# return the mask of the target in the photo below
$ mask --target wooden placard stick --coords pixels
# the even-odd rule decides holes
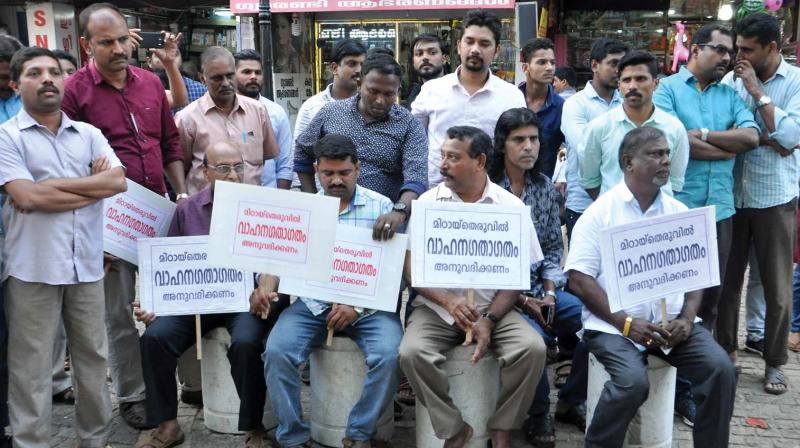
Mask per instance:
[[[668,325],[667,310],[667,305],[666,298],[662,298],[660,299],[660,303],[662,318],[662,328],[666,329]]]
[[[333,326],[332,328],[329,324],[328,329],[326,342],[326,346],[331,346],[333,341],[334,331]],[[337,307],[337,303],[333,303],[331,307],[331,313],[335,311]]]
[[[466,330],[466,335],[464,343],[462,345],[466,346],[471,344],[473,341],[473,333],[471,327]],[[470,288],[467,291],[467,303],[469,307],[473,306],[474,302],[474,289]]]
[[[195,316],[196,341],[197,360],[202,360],[202,344],[201,321],[201,317],[198,313]]]

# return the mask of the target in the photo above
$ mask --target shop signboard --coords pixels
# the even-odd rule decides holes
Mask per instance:
[[[76,31],[76,20],[74,6],[61,3],[52,3],[31,3],[26,6],[27,25],[29,42],[34,46],[56,50],[62,50],[79,58],[78,39]]]
[[[276,1],[272,0],[270,4],[271,11],[276,13],[287,12],[327,12],[350,11],[404,11],[408,10],[487,9],[509,9],[514,8],[515,0],[282,0]]]

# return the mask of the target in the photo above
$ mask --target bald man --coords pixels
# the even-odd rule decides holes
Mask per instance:
[[[244,165],[243,182],[247,184],[259,185],[264,162],[275,157],[280,153],[267,111],[259,101],[237,94],[235,82],[235,62],[232,54],[224,47],[208,47],[201,56],[201,77],[208,89],[206,94],[179,112],[176,116],[185,163],[189,168],[186,182],[189,193],[195,194],[209,184],[203,168],[204,152],[211,142],[226,141],[238,148],[242,156]]]
[[[142,365],[147,393],[146,404],[147,424],[157,427],[141,435],[136,448],[172,446],[183,441],[184,435],[177,421],[177,398],[175,374],[178,358],[195,343],[195,316],[163,316],[158,318],[151,312],[142,309],[135,303],[134,311],[137,318],[148,326],[141,338]],[[248,313],[207,314],[201,317],[201,326],[203,334],[218,327],[226,327],[231,335],[231,344],[228,354],[233,379],[240,398],[240,408],[238,429],[246,433],[245,443],[247,447],[268,447],[267,437],[261,422],[266,394],[266,388],[261,357],[266,336],[283,306],[273,306],[267,319]],[[216,181],[242,182],[245,163],[237,147],[225,141],[219,141],[205,148],[201,169],[206,183],[204,188],[184,201],[178,206],[167,236],[185,236],[208,235],[213,207],[214,186]]]

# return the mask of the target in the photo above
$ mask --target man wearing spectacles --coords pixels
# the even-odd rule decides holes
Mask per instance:
[[[195,320],[193,316],[163,316],[156,319],[154,313],[142,309],[135,303],[136,318],[145,323],[147,328],[141,339],[143,376],[148,393],[146,398],[147,424],[157,428],[140,436],[137,447],[173,446],[183,441],[184,435],[177,421],[177,397],[175,375],[179,357],[195,343]],[[201,317],[201,327],[203,334],[217,327],[227,327],[231,336],[231,344],[228,352],[233,379],[241,401],[240,405],[238,429],[245,432],[245,445],[249,447],[265,447],[267,443],[266,434],[261,422],[265,403],[266,387],[261,357],[264,347],[263,341],[284,305],[280,303],[272,306],[272,314],[265,320],[254,314],[240,313],[207,314]],[[220,141],[209,146],[205,152],[202,169],[208,186],[179,204],[168,232],[169,236],[185,236],[208,235],[212,213],[215,181],[242,182],[245,170],[245,164],[239,150],[228,142]]]

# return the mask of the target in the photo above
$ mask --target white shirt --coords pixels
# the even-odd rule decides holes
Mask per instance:
[[[429,145],[428,164],[428,183],[430,189],[441,183],[443,179],[440,173],[441,149],[446,136],[447,129],[454,126],[473,126],[485,131],[493,140],[496,123],[501,114],[510,108],[527,107],[524,95],[517,87],[490,73],[489,78],[483,87],[470,96],[458,79],[459,67],[456,72],[424,83],[418,96],[411,106],[411,112],[421,122],[427,133]]]
[[[324,89],[315,95],[304,101],[301,106],[296,117],[293,138],[293,149],[291,158],[293,163],[294,157],[294,150],[297,138],[305,130],[322,107],[331,102],[337,101],[332,95],[332,88],[333,84],[331,83]],[[293,185],[299,188],[300,182],[296,172],[293,175]],[[321,185],[315,175],[316,190],[321,191]]]
[[[575,225],[570,243],[570,249],[564,269],[565,273],[572,271],[580,272],[595,278],[600,286],[605,291],[606,279],[602,267],[602,254],[600,250],[600,234],[603,229],[658,216],[667,215],[689,210],[684,204],[668,195],[659,193],[652,205],[644,213],[624,181],[601,196],[587,208]],[[629,315],[655,323],[661,323],[660,300],[655,301],[623,310]],[[622,334],[614,326],[594,315],[584,305],[582,313],[583,329],[594,330],[612,334]],[[683,308],[684,294],[675,294],[666,296],[668,320],[675,319]]]
[[[525,203],[519,198],[491,181],[487,175],[486,186],[481,197],[476,203],[493,204],[524,207]],[[443,183],[442,183],[421,195],[417,200],[431,202],[437,201],[448,202],[463,202],[460,197]],[[474,289],[474,303],[479,313],[483,313],[489,306],[493,300],[498,290],[494,289]],[[437,313],[444,321],[451,325],[455,322],[452,316],[442,307],[421,295],[414,300],[413,306],[427,306]],[[531,260],[539,260],[543,259],[542,253],[533,223],[527,214],[531,232],[530,254]],[[446,289],[450,292],[464,294],[464,289]],[[408,232],[410,244],[411,238],[411,229],[409,226]]]

